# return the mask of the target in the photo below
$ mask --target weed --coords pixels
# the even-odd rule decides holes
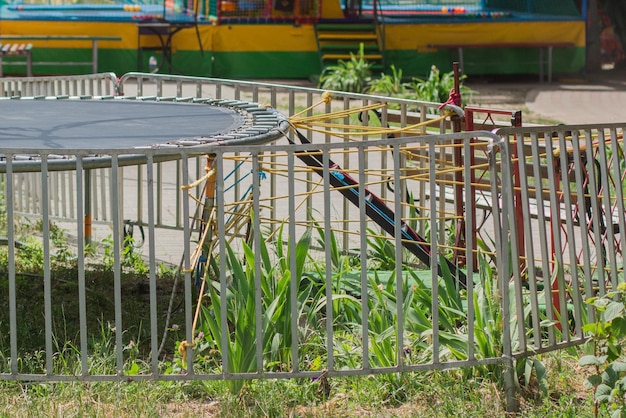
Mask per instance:
[[[414,77],[411,82],[406,84],[407,93],[411,92],[414,94],[409,94],[413,99],[431,102],[442,103],[448,100],[450,93],[454,88],[455,82],[453,72],[442,73],[436,66],[432,66],[429,75],[426,79],[422,79]],[[461,82],[460,89],[461,96],[468,97],[471,95],[472,91],[462,84],[467,75],[461,75],[458,80]]]
[[[371,71],[372,63],[368,61],[364,58],[364,45],[361,43],[357,54],[350,53],[351,57],[349,61],[338,60],[337,64],[325,68],[319,80],[319,88],[331,90],[342,91],[357,93],[362,93],[366,92],[371,79]]]
[[[403,97],[407,88],[402,81],[402,69],[398,69],[393,65],[390,66],[391,74],[381,73],[380,78],[375,78],[370,81],[368,87],[368,92],[371,93],[384,95],[392,97]]]
[[[620,283],[616,291],[610,292],[602,297],[588,299],[587,303],[593,307],[596,314],[596,321],[584,325],[582,329],[591,336],[587,346],[590,353],[581,357],[578,365],[592,369],[592,373],[585,381],[585,387],[593,392],[594,398],[593,402],[594,416],[598,417],[600,407],[605,405],[612,418],[622,417],[626,415],[626,363],[623,359],[623,348],[626,343],[626,310],[625,306],[626,296],[626,284]]]

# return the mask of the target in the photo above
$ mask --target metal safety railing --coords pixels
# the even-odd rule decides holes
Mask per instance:
[[[447,117],[433,126],[419,125],[419,135],[379,133],[354,142],[338,139],[325,130],[301,129],[285,132],[284,140],[261,146],[220,146],[178,150],[174,161],[157,162],[163,150],[145,150],[145,163],[123,168],[119,163],[126,151],[98,151],[110,157],[111,165],[88,177],[82,160],[85,150],[74,150],[76,165],[57,180],[44,163],[28,180],[12,168],[14,150],[6,149],[6,172],[2,178],[7,240],[7,282],[0,282],[0,305],[9,321],[0,321],[0,378],[28,380],[225,379],[233,382],[257,377],[317,377],[410,371],[451,367],[505,365],[507,389],[514,387],[511,366],[516,359],[581,343],[586,339],[581,326],[594,314],[584,303],[587,297],[604,294],[624,280],[625,168],[624,124],[509,128],[448,134],[454,125]],[[72,376],[56,373],[56,328],[51,264],[44,265],[41,311],[43,338],[36,347],[47,354],[33,371],[17,360],[29,350],[20,334],[18,308],[33,300],[17,289],[25,282],[16,263],[21,237],[14,222],[26,213],[41,215],[43,252],[47,260],[54,254],[49,221],[58,222],[76,236],[75,317],[79,319],[79,344],[69,350],[79,361]],[[121,77],[116,91],[135,99],[205,97],[266,103],[288,115],[313,115],[321,90],[260,83],[132,73]],[[84,190],[90,189],[101,203],[98,216],[110,243],[113,312],[101,319],[124,331],[136,320],[151,324],[142,337],[142,364],[129,370],[129,334],[113,333],[115,363],[102,370],[89,362],[94,334],[103,332],[90,310],[89,259],[84,253]],[[381,102],[388,104],[380,113],[369,111],[341,118],[362,125],[405,127],[435,118],[441,105],[366,95],[334,93],[322,106],[326,114]],[[149,309],[141,319],[124,314],[124,221],[128,219],[144,228],[146,246],[135,250],[147,263]],[[180,338],[162,337],[174,319],[165,325],[157,312],[158,264],[165,257],[181,265],[183,290],[178,293]],[[165,352],[176,357],[172,367],[164,372],[159,360]],[[199,303],[191,297],[197,291],[212,303]]]
[[[18,77],[6,77],[0,78],[0,96],[5,97],[26,97],[49,96],[114,96],[118,95],[118,84],[116,75],[112,73],[95,74],[71,76]]]
[[[626,228],[625,220],[626,152],[623,135],[626,124],[562,126],[502,129],[496,132],[503,138],[511,158],[502,188],[512,190],[508,197],[511,250],[516,299],[512,301],[513,311],[526,322],[518,322],[519,342],[513,351],[519,356],[526,356],[585,341],[582,325],[594,317],[593,309],[583,302],[590,297],[604,295],[624,280],[625,261],[622,236]]]
[[[319,89],[257,82],[194,77],[147,74],[143,73],[128,73],[121,77],[115,87],[109,90],[128,97],[136,97],[144,100],[158,97],[162,100],[181,98],[199,98],[206,97],[225,100],[245,100],[270,105],[286,115],[293,115],[319,101],[325,92]],[[358,122],[345,116],[339,121],[346,124],[380,125],[400,128],[420,124],[438,117],[440,104],[369,95],[332,92],[332,101],[323,107],[322,112],[332,113],[357,107],[383,103],[388,104],[378,113],[364,112]],[[24,85],[23,92],[36,92],[40,95],[50,95],[56,92],[68,95],[97,96],[100,90],[93,88],[91,81],[97,80],[108,85],[116,76],[106,74],[93,76],[59,77],[16,78]],[[52,190],[51,200],[55,203],[50,212],[54,219],[73,219],[75,215],[65,198],[74,194],[74,182],[68,173],[61,172],[52,174],[59,187]],[[95,223],[109,222],[106,200],[101,193],[108,181],[103,172],[94,170],[89,180],[92,184],[94,206],[93,219]],[[24,185],[19,190],[20,195],[16,201],[16,211],[36,217],[40,212],[39,205],[41,197],[32,194],[29,182],[37,179],[25,180],[30,176],[25,174]],[[169,201],[175,198],[171,193],[181,187],[181,175],[165,178],[159,175],[156,195],[158,202]],[[157,208],[158,227],[181,229],[183,215],[180,206],[173,211],[165,211],[160,204]],[[131,221],[138,224],[144,223],[145,196],[136,193],[136,200],[125,215]],[[461,129],[460,125],[455,126],[449,119],[444,119],[435,126],[418,128],[423,133],[443,133]],[[334,140],[329,134],[308,130],[304,132],[308,139],[317,142]],[[125,175],[141,182],[145,175],[140,169],[128,168]],[[167,166],[177,166],[176,162],[168,162],[159,167],[159,173],[163,170],[180,173],[180,169],[163,168]],[[197,162],[195,175],[200,176],[203,169],[203,162]],[[82,90],[59,88],[58,86],[83,86]],[[347,157],[343,162],[345,167],[350,168],[350,161]],[[424,197],[425,188],[414,192]],[[388,191],[382,187],[379,193],[384,197]],[[362,138],[381,138],[385,135],[376,135]],[[499,123],[506,127],[506,122],[496,121],[494,127]],[[314,112],[308,111],[307,116]],[[345,236],[343,242],[347,243]]]
[[[128,98],[170,100],[178,98],[209,98],[225,100],[244,100],[269,105],[286,115],[293,115],[319,101],[325,91],[312,88],[265,83],[195,77],[160,75],[140,73],[128,73],[120,78],[113,91]],[[441,104],[415,101],[378,96],[332,92],[333,100],[322,107],[321,112],[331,113],[381,103],[388,104],[378,113],[364,112],[358,121],[345,116],[339,121],[346,124],[376,125],[402,127],[418,124],[438,117]],[[181,168],[179,162],[164,162],[157,166],[157,184],[155,195],[158,202],[156,216],[158,228],[181,229],[184,216],[181,203],[176,194],[182,185]],[[73,76],[65,81],[60,77],[39,77],[22,79],[23,92],[35,92],[39,95],[50,95],[55,92],[67,95],[98,96],[98,90],[59,89],[58,85],[90,86],[91,80],[100,80],[104,84],[116,79],[113,75]],[[57,220],[71,220],[75,218],[72,206],[67,204],[69,196],[74,196],[75,181],[69,172],[57,172],[50,175],[59,187],[51,189],[50,200],[54,203],[50,210],[50,216]],[[95,224],[107,224],[111,221],[108,209],[108,202],[103,194],[109,181],[104,170],[93,170],[88,180],[91,184],[93,209],[92,218]],[[17,212],[31,216],[39,216],[41,196],[37,196],[37,178],[29,174],[24,174],[15,203]],[[139,225],[145,225],[146,195],[132,192],[126,200],[128,204],[124,214],[125,219]],[[142,167],[125,168],[123,176],[137,185],[146,180]],[[423,133],[440,133],[452,131],[452,126],[448,120],[443,120],[433,127],[424,126],[418,129]],[[310,140],[316,142],[327,142],[336,140],[328,134],[306,130],[304,134]],[[196,179],[202,176],[205,163],[199,159],[194,165]],[[102,239],[110,233],[105,227],[98,237],[96,229],[96,239]],[[176,208],[166,207],[160,203],[178,201]],[[348,169],[352,166],[348,157],[342,159],[342,164]],[[384,197],[389,192],[384,186],[377,192]],[[277,183],[272,178],[270,187],[276,190]],[[342,241],[346,246],[350,238],[345,234]],[[376,135],[364,139],[380,138],[384,135]],[[164,177],[165,172],[175,174]],[[347,203],[343,210],[348,211]]]
[[[421,151],[433,156],[450,147],[481,147],[491,157],[488,168],[493,184],[492,206],[496,212],[506,200],[495,191],[501,182],[498,137],[485,131],[450,135],[431,135],[341,143],[287,144],[239,147],[226,145],[188,149],[145,149],[145,180],[136,184],[147,197],[144,256],[147,264],[147,296],[150,306],[140,314],[127,315],[121,304],[131,296],[123,290],[125,272],[121,205],[127,184],[120,163],[131,150],[99,151],[100,157],[110,160],[107,196],[111,220],[111,285],[109,297],[115,308],[107,314],[92,311],[89,259],[85,254],[84,208],[85,150],[69,150],[76,179],[76,273],[64,291],[78,301],[60,318],[53,307],[57,302],[51,264],[44,263],[41,304],[33,300],[33,295],[18,291],[26,280],[17,264],[20,236],[14,226],[17,216],[12,209],[17,175],[13,156],[26,150],[5,149],[6,160],[3,194],[6,205],[8,280],[2,284],[0,304],[3,308],[0,378],[36,381],[59,380],[227,379],[340,376],[510,363],[507,304],[503,305],[503,339],[490,341],[493,351],[482,352],[478,340],[484,336],[484,314],[477,315],[476,308],[509,296],[497,293],[509,281],[507,276],[486,274],[494,265],[472,265],[473,255],[481,252],[470,244],[464,249],[468,263],[464,268],[450,262],[450,231],[436,226],[453,222],[453,210],[440,211],[438,198],[445,190],[450,167],[441,168],[433,157],[422,171],[406,170],[398,156]],[[165,328],[157,300],[159,252],[164,250],[163,241],[182,248],[182,291],[177,295],[181,305],[178,351],[174,342],[163,350],[177,353],[173,369],[162,369],[160,340]],[[185,190],[177,189],[185,215],[180,235],[157,230],[155,188],[159,155],[176,153]],[[100,319],[116,330],[126,330],[138,321],[144,324],[140,362],[129,354],[130,333],[113,332],[115,360],[107,367],[90,361],[95,335],[101,335]],[[39,349],[46,353],[36,364],[18,361],[27,352],[18,307],[27,302],[44,318]],[[205,179],[215,194],[194,196],[194,166],[199,153],[206,155],[213,174]],[[57,332],[60,321],[72,317],[79,325],[75,342],[66,346]],[[48,206],[44,205],[41,237],[45,260],[53,258]],[[54,185],[48,180],[49,154],[42,154],[39,189],[45,201]],[[429,185],[428,199],[406,203],[406,190],[422,182]],[[336,234],[349,234],[354,255],[336,251]],[[492,230],[495,241],[502,244],[500,216],[494,216],[483,228]],[[56,362],[77,359],[71,375],[62,374]],[[375,192],[381,183],[394,186],[386,199]],[[416,230],[419,218],[431,226],[423,237]],[[343,168],[340,161],[349,152],[353,168]],[[505,260],[498,247],[488,257]],[[468,159],[459,169],[467,175],[471,170]],[[58,357],[59,346],[73,353]],[[199,286],[204,298],[192,299]],[[349,202],[349,214],[342,212],[345,200]],[[235,194],[234,182],[244,191]],[[273,177],[280,187],[271,188]],[[139,362],[130,370],[127,362]]]

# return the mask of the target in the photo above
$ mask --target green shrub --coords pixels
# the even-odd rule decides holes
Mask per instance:
[[[368,85],[368,93],[381,94],[394,97],[401,97],[405,95],[406,87],[402,80],[402,69],[397,69],[394,65],[390,65],[391,74],[381,73],[380,78],[376,78],[371,80]]]
[[[364,47],[361,43],[358,55],[351,53],[351,57],[349,61],[339,60],[337,64],[325,68],[320,77],[319,84],[319,88],[330,90],[342,91],[356,93],[363,93],[367,91],[368,85],[371,79],[371,71],[372,63],[367,61],[364,57]]]
[[[406,84],[407,93],[407,97],[417,100],[424,101],[442,103],[448,100],[451,91],[454,87],[455,81],[453,72],[442,73],[437,67],[433,65],[427,79],[422,79],[414,77],[411,82]],[[471,95],[472,91],[461,83],[467,78],[466,74],[459,77],[461,94],[466,97]]]
[[[593,392],[594,396],[593,401],[594,417],[598,416],[600,407],[605,405],[612,418],[626,417],[626,360],[624,356],[623,349],[626,344],[626,311],[625,307],[626,283],[621,283],[614,292],[610,292],[602,297],[588,299],[586,303],[593,307],[596,318],[596,322],[588,322],[582,329],[591,336],[586,346],[589,354],[582,356],[579,360],[579,365],[590,368],[592,373],[585,381],[585,387]]]

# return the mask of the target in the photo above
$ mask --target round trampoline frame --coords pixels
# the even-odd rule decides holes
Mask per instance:
[[[182,147],[186,153],[208,154],[207,146],[232,145],[257,145],[271,142],[283,137],[289,126],[288,119],[274,109],[248,101],[183,98],[101,96],[96,97],[45,96],[34,97],[0,98],[0,123],[4,127],[0,133],[0,172],[4,173],[7,169],[7,155],[12,159],[11,168],[13,172],[40,172],[42,158],[46,158],[48,171],[67,171],[75,169],[77,156],[82,156],[83,168],[88,169],[111,167],[111,154],[119,155],[118,166],[140,165],[146,162],[146,157],[141,153],[141,149],[150,149],[155,151],[155,161],[165,161],[179,158]],[[92,139],[98,131],[98,139]],[[152,141],[146,138],[159,138]]]

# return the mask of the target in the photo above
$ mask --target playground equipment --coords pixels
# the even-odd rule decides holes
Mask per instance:
[[[385,97],[333,92],[330,96],[319,90],[250,82],[134,73],[122,77],[112,87],[130,101],[160,98],[172,106],[234,106],[244,112],[260,113],[255,124],[263,127],[264,115],[275,121],[270,142],[262,144],[234,135],[188,146],[141,148],[141,164],[121,167],[126,155],[137,155],[137,149],[97,149],[106,168],[93,170],[92,195],[116,198],[108,219],[94,209],[94,241],[112,233],[115,283],[110,293],[117,310],[111,321],[120,330],[131,320],[121,309],[121,283],[122,220],[129,219],[146,230],[146,244],[140,249],[149,267],[150,308],[142,322],[150,324],[147,347],[152,361],[140,374],[126,373],[123,333],[116,334],[116,369],[101,373],[89,367],[89,335],[94,332],[85,309],[75,314],[81,321],[79,377],[53,374],[52,325],[45,326],[46,343],[41,375],[18,368],[22,341],[14,336],[19,319],[16,308],[24,299],[15,289],[21,278],[11,262],[6,287],[8,330],[11,361],[1,365],[0,378],[32,380],[239,379],[283,377],[305,378],[495,365],[504,365],[508,390],[513,390],[513,362],[539,353],[581,343],[586,339],[580,325],[590,313],[583,300],[592,295],[602,295],[624,280],[622,241],[624,202],[624,124],[501,128],[521,120],[517,112],[502,112],[502,124],[497,121],[498,111],[465,109],[476,129],[457,133],[462,114],[438,111],[440,105]],[[31,150],[44,158],[24,163],[8,157],[3,182],[9,225],[28,208],[17,203],[33,199],[41,191],[51,204],[36,207],[42,217],[76,229],[82,243],[84,183],[76,188],[75,212],[53,212],[57,191],[66,190],[61,175],[75,175],[80,183],[92,150],[72,149],[73,172],[52,172],[51,153]],[[182,294],[173,293],[183,317],[176,375],[159,369],[164,306],[156,303],[157,265],[164,254],[174,254],[181,267]],[[85,257],[78,248],[78,301],[87,306]],[[497,338],[492,338],[484,315],[489,302],[498,305]],[[2,86],[17,91],[33,91],[35,80],[5,80]],[[45,97],[47,88],[64,88],[80,77],[59,85],[57,78],[38,83],[40,94]],[[8,259],[15,261],[17,231],[8,230]],[[307,360],[310,347],[324,347],[319,366]],[[49,313],[53,299],[47,290],[40,317],[54,320]],[[20,164],[38,164],[46,173],[18,173]],[[7,156],[31,154],[25,150],[7,149]],[[348,315],[354,328],[336,325]],[[214,368],[209,350],[221,353]],[[283,119],[272,108],[291,116]],[[52,275],[48,265],[43,277]],[[213,101],[193,99],[211,96]]]
[[[35,75],[68,74],[91,70],[91,66],[57,65],[63,63],[98,63],[97,71],[112,71],[120,74],[147,69],[164,72],[237,79],[309,78],[321,74],[326,56],[348,60],[351,52],[357,55],[360,43],[368,44],[366,53],[387,66],[375,71],[389,73],[391,63],[407,77],[423,77],[434,63],[445,72],[449,69],[450,51],[464,45],[465,74],[537,74],[543,71],[540,51],[554,48],[554,73],[580,73],[585,65],[585,33],[586,11],[579,11],[574,0],[561,1],[489,2],[477,1],[459,2],[414,2],[315,0],[250,1],[238,0],[125,2],[113,3],[99,1],[86,3],[62,1],[51,4],[24,4],[16,0],[0,5],[1,37],[35,37],[23,40],[33,44],[33,71]],[[85,39],[99,38],[98,59],[92,59]],[[26,68],[19,59],[8,58],[13,74],[26,74]],[[151,57],[157,64],[149,67]]]

